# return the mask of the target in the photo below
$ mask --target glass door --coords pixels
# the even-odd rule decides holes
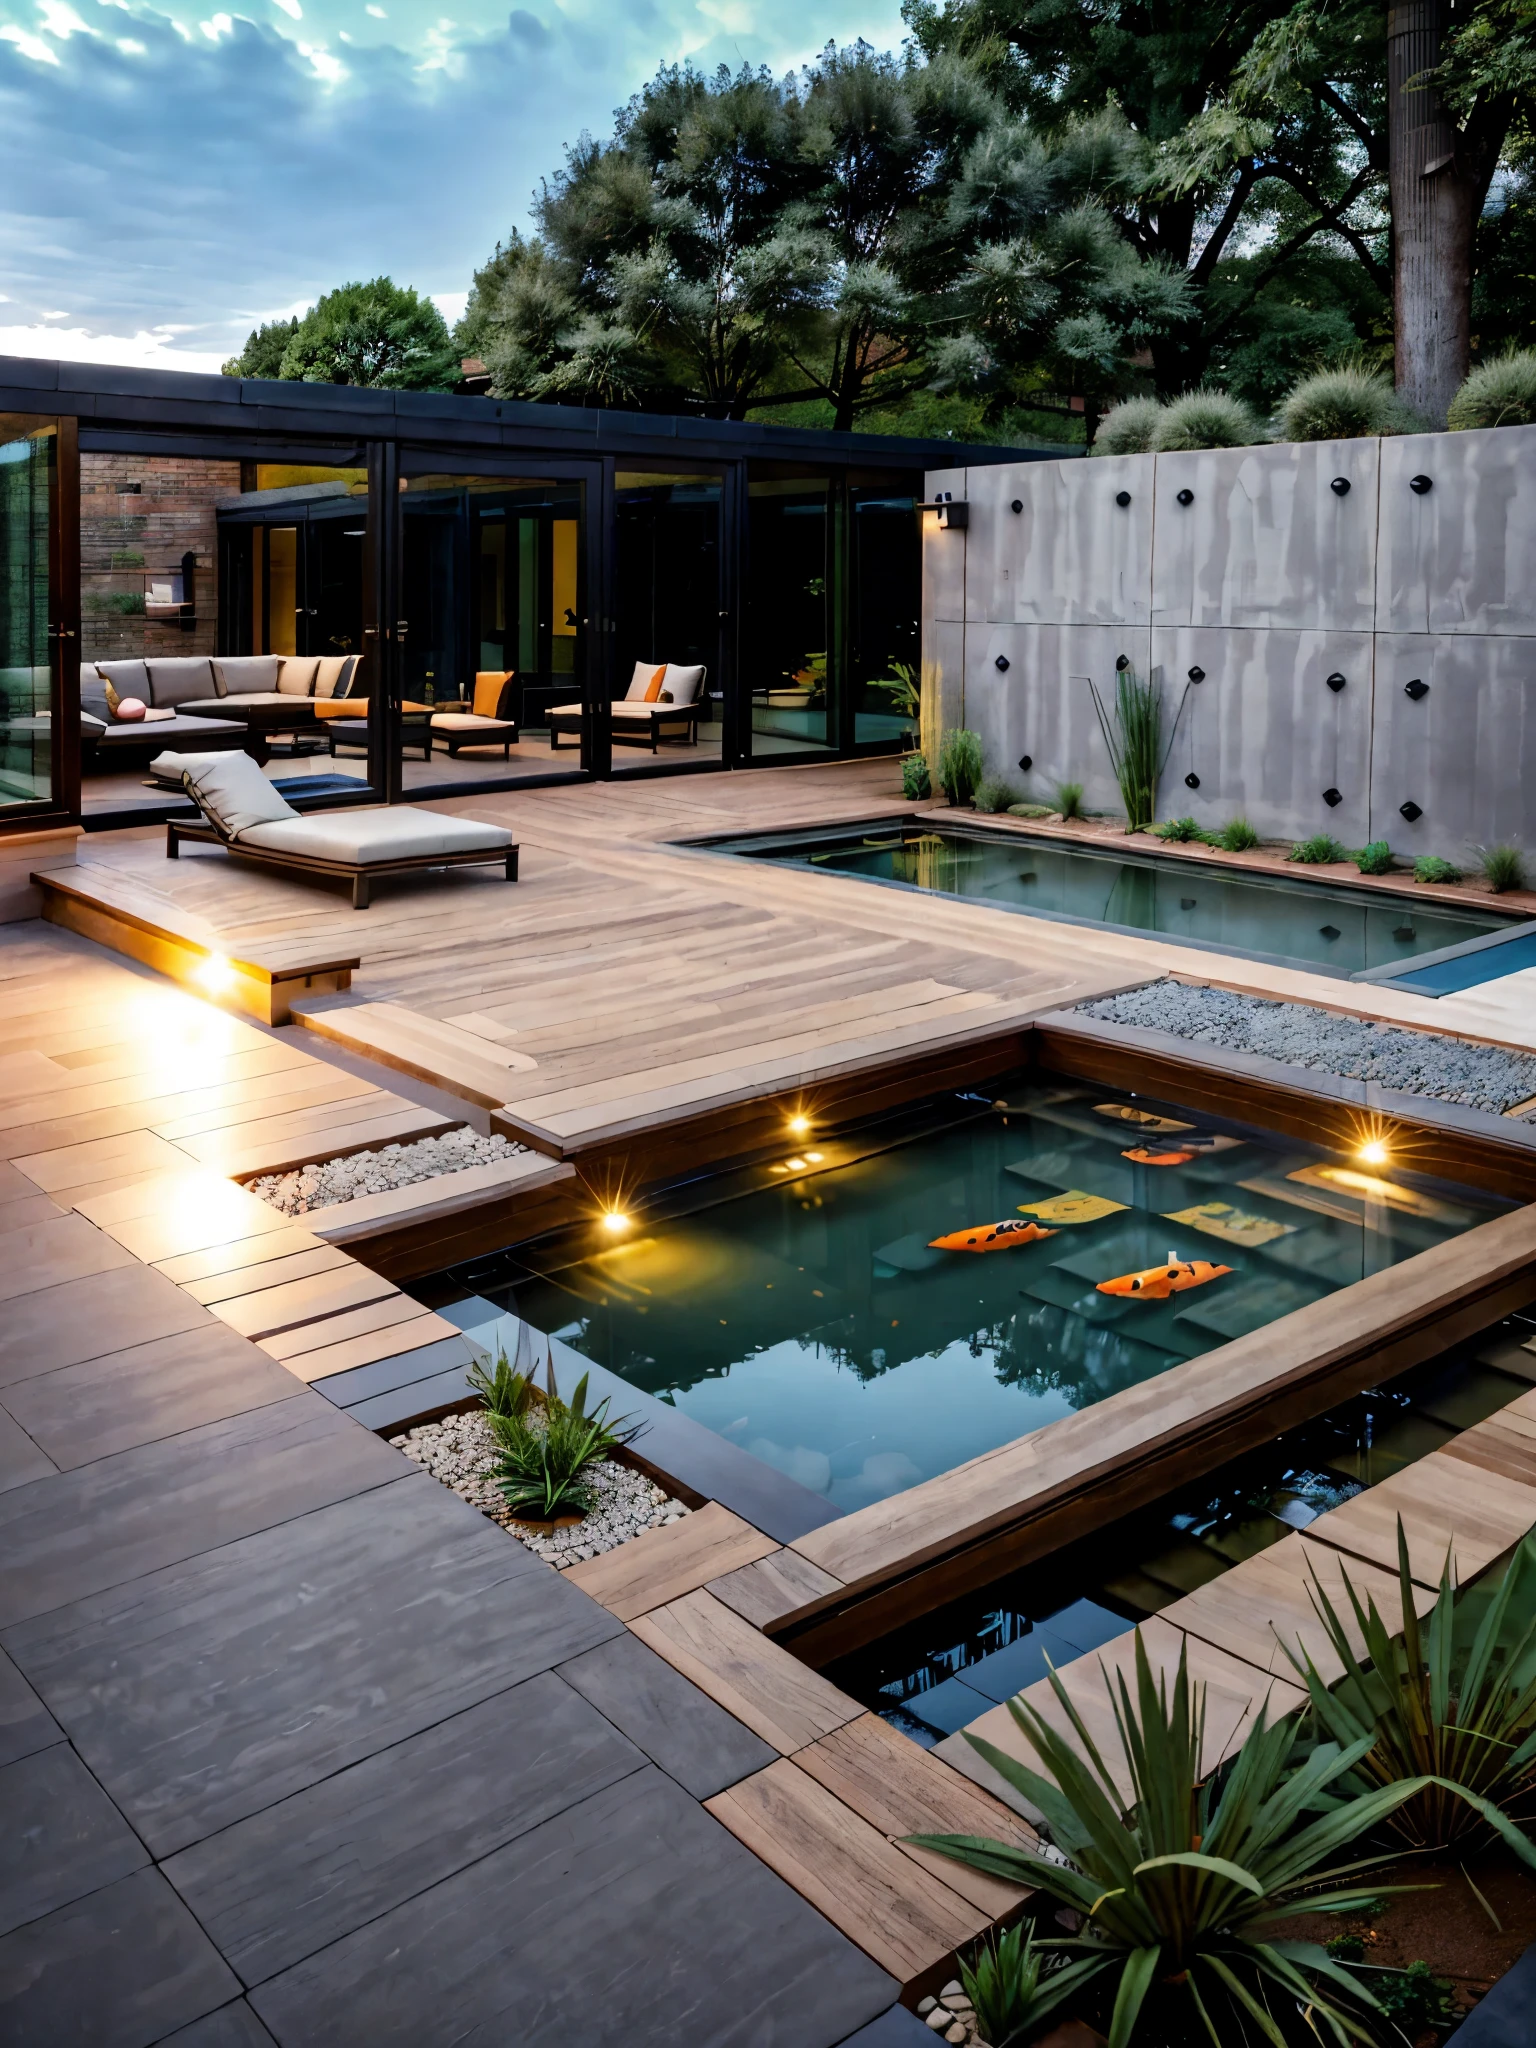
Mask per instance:
[[[79,755],[77,469],[75,422],[0,413],[0,826],[71,815],[77,809]]]
[[[827,756],[837,749],[841,667],[836,604],[840,495],[836,478],[829,473],[783,474],[768,465],[754,465],[748,486],[746,603],[742,658],[743,683],[750,702],[750,759],[789,761]]]

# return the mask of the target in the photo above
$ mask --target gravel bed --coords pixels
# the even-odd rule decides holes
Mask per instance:
[[[963,2044],[970,2044],[970,2048],[984,2048],[969,1999],[965,1996],[960,1979],[948,1980],[937,1996],[925,1997],[916,2008],[917,2015],[939,2039],[951,2044],[951,2048],[963,2048]]]
[[[1263,1055],[1277,1061],[1496,1113],[1536,1095],[1536,1056],[1333,1014],[1315,1008],[1165,980],[1123,994],[1079,1005],[1081,1015],[1161,1031],[1193,1042]]]
[[[467,1127],[414,1141],[309,1164],[285,1174],[261,1176],[247,1183],[250,1191],[284,1214],[295,1215],[512,1157],[529,1149],[502,1136],[484,1136]]]
[[[494,1439],[482,1413],[474,1411],[415,1428],[390,1440],[393,1445],[551,1564],[561,1569],[613,1549],[634,1537],[682,1518],[690,1511],[641,1472],[613,1460],[605,1460],[586,1475],[598,1501],[582,1522],[546,1536],[511,1520],[495,1481],[487,1476],[495,1454]]]

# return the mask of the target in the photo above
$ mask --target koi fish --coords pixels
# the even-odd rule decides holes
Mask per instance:
[[[929,1248],[951,1251],[990,1252],[1035,1242],[1058,1234],[1035,1223],[1009,1219],[985,1225],[975,1226],[948,1234],[930,1242]]]
[[[1164,1300],[1174,1293],[1201,1286],[1232,1271],[1232,1267],[1203,1260],[1170,1262],[1098,1283],[1097,1291],[1113,1296]]]
[[[1153,1166],[1171,1166],[1189,1163],[1196,1155],[1193,1151],[1185,1149],[1156,1151],[1146,1146],[1138,1146],[1122,1152],[1121,1156],[1131,1162]]]

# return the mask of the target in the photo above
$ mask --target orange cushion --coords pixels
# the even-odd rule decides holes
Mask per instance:
[[[498,716],[501,698],[506,685],[512,678],[514,671],[502,672],[477,672],[475,679],[472,708],[476,715],[488,717]]]
[[[666,673],[666,667],[662,664],[656,671],[646,690],[642,702],[653,703],[659,701]]]

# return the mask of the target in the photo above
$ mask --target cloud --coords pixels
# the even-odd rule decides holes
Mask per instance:
[[[228,351],[200,351],[171,345],[166,333],[141,331],[133,335],[94,333],[78,327],[64,328],[27,325],[0,325],[0,356],[14,356],[179,370],[190,372],[218,373]]]
[[[527,221],[531,194],[584,128],[605,133],[615,108],[665,61],[766,62],[783,71],[832,36],[896,46],[902,32],[895,1],[710,0],[732,24],[721,29],[695,0],[541,0],[507,13],[504,0],[476,0],[450,20],[418,0],[362,9],[352,0],[262,0],[260,18],[165,0],[46,0],[0,0],[0,93],[0,269],[17,323],[6,334],[32,336],[48,310],[64,309],[78,360],[176,361],[204,369],[238,349],[251,327],[349,280],[383,273],[454,305],[499,238]]]

